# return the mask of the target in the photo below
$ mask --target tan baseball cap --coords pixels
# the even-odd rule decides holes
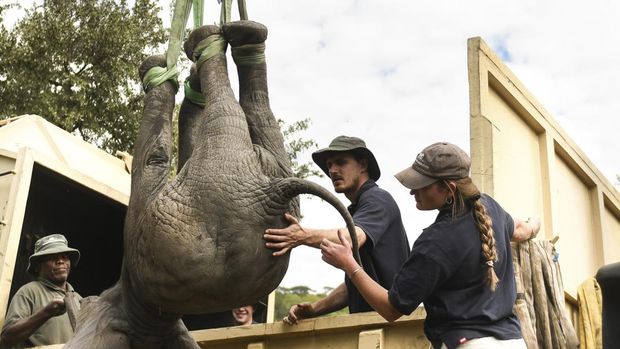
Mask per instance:
[[[418,190],[425,187],[441,179],[461,179],[469,176],[471,161],[467,153],[457,146],[447,142],[437,142],[425,148],[417,155],[413,164],[395,175],[395,176],[406,188]]]

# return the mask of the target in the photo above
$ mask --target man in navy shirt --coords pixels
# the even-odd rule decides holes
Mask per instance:
[[[361,261],[365,272],[380,284],[389,289],[396,273],[409,256],[409,245],[398,206],[390,194],[377,186],[375,182],[380,176],[379,166],[373,154],[366,146],[364,141],[355,137],[339,136],[334,139],[328,147],[312,153],[313,161],[331,178],[336,193],[343,193],[351,203],[348,209],[355,223]],[[302,303],[293,306],[283,321],[290,324],[295,324],[301,319],[319,316],[348,307],[350,313],[373,311],[372,307],[363,298],[347,276],[344,281],[325,298],[313,303]],[[324,238],[338,243],[338,230],[346,228],[322,229],[312,229],[301,226],[295,217],[287,214],[286,217],[292,225],[283,229],[268,229],[265,234],[266,246],[275,250],[274,255],[278,256],[286,253],[291,249],[302,244],[318,248]]]

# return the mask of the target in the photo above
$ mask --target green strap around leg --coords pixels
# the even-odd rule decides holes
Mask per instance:
[[[177,82],[178,72],[175,65],[172,69],[164,68],[159,66],[155,66],[147,71],[142,81],[144,91],[147,92],[154,87],[158,86],[165,82],[165,81],[170,80],[175,86],[175,90],[178,90],[178,80]]]
[[[209,59],[219,54],[225,54],[228,42],[220,35],[212,35],[198,43],[194,51],[194,59],[196,62],[196,71],[199,71],[202,64]]]
[[[191,88],[190,84],[189,83],[189,78],[186,80],[184,84],[184,94],[185,98],[194,104],[195,104],[203,108],[204,108],[206,104],[204,96],[199,92]]]
[[[261,64],[265,62],[265,46],[264,42],[259,44],[248,44],[232,48],[232,56],[237,66],[245,66],[252,65]]]

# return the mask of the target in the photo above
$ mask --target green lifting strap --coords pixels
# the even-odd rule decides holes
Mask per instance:
[[[197,28],[203,25],[203,18],[204,0],[193,0],[193,14],[194,28]]]
[[[232,0],[217,0],[222,2],[221,3],[220,24],[221,27],[224,24],[229,23],[231,20],[231,14]]]
[[[221,4],[220,26],[231,21],[232,4],[232,0],[218,0]],[[248,18],[246,5],[245,0],[238,0],[238,7],[241,20],[247,20]]]
[[[176,0],[176,2],[171,27],[169,43],[166,55],[167,61],[167,68],[170,69],[176,65],[180,52],[185,28],[191,9],[192,1],[188,0]]]
[[[219,54],[225,54],[228,42],[220,35],[212,35],[198,43],[194,51],[194,58],[196,61],[196,70],[198,71],[203,63],[210,58]]]
[[[144,77],[142,82],[144,91],[147,92],[152,88],[160,85],[169,79],[175,86],[175,90],[178,90],[178,83],[177,79],[178,73],[176,66],[171,69],[164,68],[159,66],[155,66],[147,71]]]
[[[245,66],[252,65],[261,64],[265,62],[265,46],[264,42],[259,44],[248,44],[232,48],[232,56],[235,62],[239,66]]]
[[[246,20],[248,19],[247,10],[245,2],[245,0],[238,0],[238,6],[241,20]]]
[[[158,67],[151,68],[145,75],[142,82],[144,91],[148,92],[152,88],[161,84],[167,80],[172,80],[178,90],[178,80],[177,82],[178,73],[176,65],[180,52],[185,28],[191,10],[192,4],[192,0],[176,0],[174,12],[172,20],[168,48],[166,54],[166,68]]]
[[[204,96],[199,92],[191,88],[190,84],[189,83],[189,77],[187,78],[184,84],[184,92],[185,98],[194,104],[195,104],[203,108],[204,108],[206,104]]]

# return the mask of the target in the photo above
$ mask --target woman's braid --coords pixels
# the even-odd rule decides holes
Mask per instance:
[[[491,218],[488,214],[484,205],[483,205],[478,198],[474,203],[474,217],[479,230],[482,243],[482,255],[488,267],[487,270],[487,281],[492,291],[495,291],[498,281],[499,281],[494,269],[494,263],[497,258],[497,254],[495,245],[495,241]]]

